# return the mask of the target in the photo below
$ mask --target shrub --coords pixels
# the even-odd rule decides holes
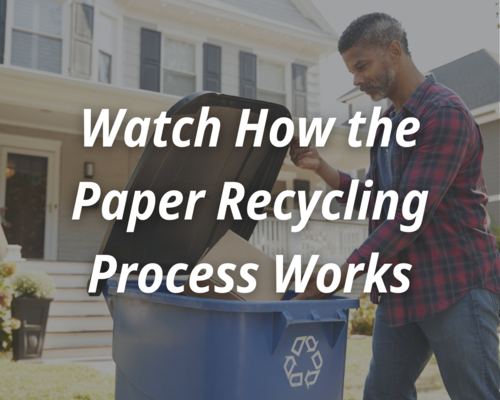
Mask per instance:
[[[9,278],[16,272],[17,264],[16,262],[6,262],[0,264],[0,353],[9,351],[12,347],[12,330],[18,329],[20,326],[20,321],[12,317],[10,312],[12,299],[12,291],[11,283]]]
[[[12,285],[15,292],[15,297],[53,298],[55,287],[53,281],[46,273],[37,271],[23,271],[13,276],[12,281]]]
[[[363,294],[360,298],[360,307],[358,310],[354,309],[350,310],[349,323],[349,334],[369,335],[370,337],[373,333],[373,328],[375,319],[375,315],[377,306],[370,301],[369,294]]]

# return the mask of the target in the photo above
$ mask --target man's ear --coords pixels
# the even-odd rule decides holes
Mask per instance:
[[[387,53],[391,60],[394,65],[399,64],[404,54],[404,52],[401,45],[399,41],[393,40],[390,44],[387,49]]]

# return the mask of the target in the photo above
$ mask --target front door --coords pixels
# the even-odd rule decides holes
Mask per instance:
[[[8,152],[7,156],[5,214],[4,230],[9,243],[21,245],[23,257],[33,259],[44,259],[45,223],[47,186],[48,158],[44,157],[12,153]]]
[[[22,246],[21,254],[25,258],[34,259],[57,260],[57,254],[59,163],[59,146],[47,140],[22,137],[13,138],[9,135],[0,135],[0,214],[3,220],[3,228],[9,244],[14,244]]]

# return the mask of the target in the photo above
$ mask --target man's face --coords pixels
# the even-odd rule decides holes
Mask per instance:
[[[371,49],[355,46],[346,51],[342,55],[343,59],[349,71],[354,74],[354,85],[359,86],[361,91],[363,91],[369,95],[373,101],[379,101],[389,96],[390,88],[395,79],[395,71],[385,56],[385,51],[378,49]]]

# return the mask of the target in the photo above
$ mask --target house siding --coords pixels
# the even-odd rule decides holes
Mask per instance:
[[[83,148],[83,136],[7,125],[0,125],[0,131],[4,133],[35,138],[58,140],[62,142],[60,172],[58,255],[58,261],[92,262],[98,252],[109,223],[102,216],[100,207],[93,209],[83,209],[80,220],[72,220],[72,215],[79,184],[82,181],[91,181],[99,184],[101,191],[101,198],[100,203],[102,203],[102,196],[112,190],[123,190],[143,148],[129,148],[121,141],[116,141],[111,148],[102,148],[98,144],[91,148]],[[94,179],[83,179],[83,173],[84,162],[93,162],[95,166],[95,174]]]
[[[494,196],[500,194],[500,162],[499,158],[500,150],[500,121],[496,120],[482,125],[480,127],[483,139],[484,151],[482,163],[482,169],[487,191],[489,196]],[[491,225],[500,226],[500,201],[490,201],[487,207],[492,223]]]

